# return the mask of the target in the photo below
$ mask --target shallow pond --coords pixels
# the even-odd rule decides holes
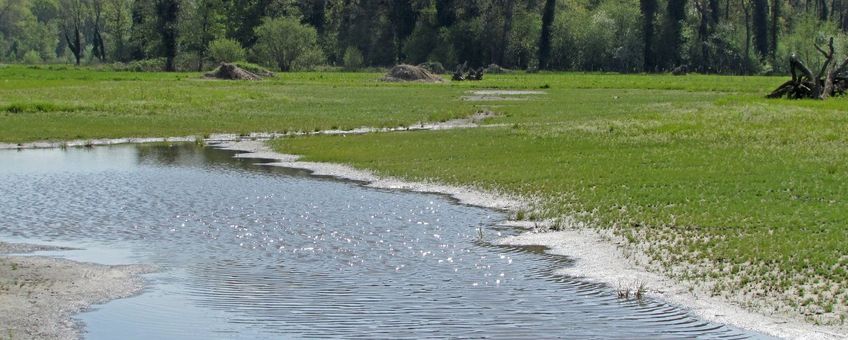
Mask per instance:
[[[83,247],[87,250],[56,254],[79,260],[107,263],[153,263],[162,271],[148,276],[149,286],[140,296],[114,301],[79,315],[89,339],[142,338],[385,338],[678,338],[683,337],[744,338],[758,335],[699,320],[681,309],[655,301],[626,301],[617,299],[612,288],[554,274],[555,269],[569,265],[569,259],[545,254],[539,249],[491,245],[490,241],[519,231],[495,225],[507,216],[495,211],[460,205],[443,196],[371,189],[354,183],[310,176],[302,171],[255,165],[255,160],[234,160],[233,153],[190,145],[129,145],[61,150],[0,151],[0,239]]]

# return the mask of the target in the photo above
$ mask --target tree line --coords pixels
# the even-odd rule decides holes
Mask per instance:
[[[0,0],[0,62],[97,64],[102,63],[133,63],[168,69],[205,69],[220,61],[245,60],[284,71],[309,69],[324,64],[352,69],[408,63],[438,62],[449,68],[466,62],[475,67],[496,64],[507,68],[623,72],[663,72],[678,69],[707,73],[741,74],[785,72],[792,52],[816,65],[814,44],[834,35],[838,46],[847,45],[844,33],[848,28],[848,0]]]

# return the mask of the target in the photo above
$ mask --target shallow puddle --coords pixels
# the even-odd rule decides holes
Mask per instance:
[[[545,254],[537,247],[510,247],[490,245],[495,238],[514,234],[519,231],[495,225],[507,216],[490,210],[460,205],[443,196],[371,189],[354,183],[311,177],[301,171],[253,165],[254,161],[233,159],[233,153],[188,145],[170,146],[122,146],[57,150],[0,151],[0,239],[50,243],[90,249],[55,255],[106,263],[135,262],[156,264],[163,270],[148,277],[150,287],[140,296],[110,302],[80,315],[89,339],[214,338],[533,338],[745,338],[759,335],[697,319],[681,309],[652,300],[630,301],[617,299],[612,288],[554,274],[556,269],[569,265],[569,259]]]

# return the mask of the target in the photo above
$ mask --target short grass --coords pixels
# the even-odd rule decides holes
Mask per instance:
[[[488,75],[483,82],[432,84],[390,84],[378,82],[379,73],[295,73],[260,82],[232,82],[201,80],[198,74],[96,72],[88,70],[0,67],[0,142],[17,142],[50,139],[79,139],[109,137],[199,135],[216,132],[295,131],[366,126],[396,126],[461,117],[483,109],[500,113],[480,129],[288,138],[274,142],[275,149],[305,155],[308,160],[347,163],[389,175],[480,186],[543,199],[535,211],[521,213],[529,218],[555,218],[568,215],[614,230],[649,255],[653,267],[687,280],[709,282],[715,294],[781,301],[784,309],[809,315],[816,322],[838,322],[848,314],[848,124],[848,99],[838,98],[823,102],[762,99],[763,95],[785,80],[773,77],[669,76],[594,74],[520,74]],[[526,101],[465,102],[459,98],[472,88],[541,89],[548,94],[522,96]]]
[[[198,73],[169,74],[161,73],[100,72],[74,69],[49,70],[9,66],[0,69],[0,142],[102,138],[133,136],[137,137],[199,135],[221,132],[236,133],[261,131],[280,132],[368,126],[402,126],[424,121],[438,121],[467,115],[469,108],[447,98],[455,98],[459,89],[423,84],[408,86],[391,86],[378,81],[379,74],[356,73],[322,74],[313,73],[283,74],[274,79],[260,82],[228,82],[202,79]]]

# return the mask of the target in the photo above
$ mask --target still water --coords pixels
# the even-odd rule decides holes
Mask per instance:
[[[106,263],[150,263],[162,270],[147,277],[149,286],[140,296],[113,301],[78,316],[89,339],[342,338],[682,338],[746,338],[758,335],[697,319],[684,310],[655,301],[624,301],[616,298],[612,288],[554,274],[554,270],[569,265],[569,258],[548,255],[538,248],[498,246],[488,242],[519,231],[495,225],[507,216],[495,211],[460,205],[443,196],[372,189],[354,183],[314,177],[302,171],[255,165],[255,160],[235,160],[230,152],[188,145],[129,145],[83,149],[0,151],[0,239],[81,247],[87,250],[56,254],[78,260]]]

